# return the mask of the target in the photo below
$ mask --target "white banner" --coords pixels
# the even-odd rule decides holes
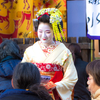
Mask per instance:
[[[86,10],[87,24],[87,37],[89,37],[91,39],[100,39],[100,0],[86,0]]]

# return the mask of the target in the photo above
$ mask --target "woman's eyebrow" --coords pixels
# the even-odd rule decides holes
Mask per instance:
[[[41,30],[42,32],[42,29],[38,29]]]
[[[51,31],[47,29],[48,30],[45,30],[39,29],[39,31]]]
[[[51,30],[47,30],[45,31],[49,31]]]

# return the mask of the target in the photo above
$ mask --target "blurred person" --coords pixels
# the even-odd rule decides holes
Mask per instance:
[[[14,41],[10,40],[7,40],[3,41],[0,45],[0,94],[6,90],[7,89],[8,89],[12,88],[11,83],[12,76],[13,72],[13,70],[15,67],[21,60],[20,50],[18,46]]]
[[[88,88],[91,93],[92,100],[100,100],[100,60],[95,60],[91,62],[86,66],[86,71],[88,74],[89,75],[87,83],[88,84]]]
[[[72,57],[73,55],[74,62],[78,75],[78,80],[74,88],[74,100],[91,100],[90,94],[88,90],[87,89],[87,80],[88,76],[86,72],[86,66],[88,63],[82,60],[81,50],[80,46],[76,43],[71,43],[68,47],[71,52],[72,52]]]
[[[27,62],[25,63],[19,63],[15,68],[13,74],[12,81],[12,85],[14,89],[9,89],[2,93],[1,97],[0,95],[0,100],[52,100],[52,99],[47,90],[42,86],[40,84],[41,79],[39,70],[38,70],[37,66],[31,63],[27,63]]]

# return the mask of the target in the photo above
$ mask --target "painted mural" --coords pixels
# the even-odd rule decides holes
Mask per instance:
[[[2,38],[33,38],[37,37],[37,33],[36,33],[34,28],[32,19],[34,19],[37,17],[35,16],[37,12],[38,11],[43,8],[50,8],[52,7],[57,8],[61,11],[63,15],[62,14],[63,22],[63,30],[66,37],[67,39],[67,24],[66,11],[67,13],[66,8],[66,0],[0,0],[0,42],[2,42]]]

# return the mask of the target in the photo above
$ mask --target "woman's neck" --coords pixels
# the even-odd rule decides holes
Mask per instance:
[[[48,43],[43,43],[42,41],[42,43],[46,48],[51,45],[55,43],[53,40],[51,43],[47,44]]]

